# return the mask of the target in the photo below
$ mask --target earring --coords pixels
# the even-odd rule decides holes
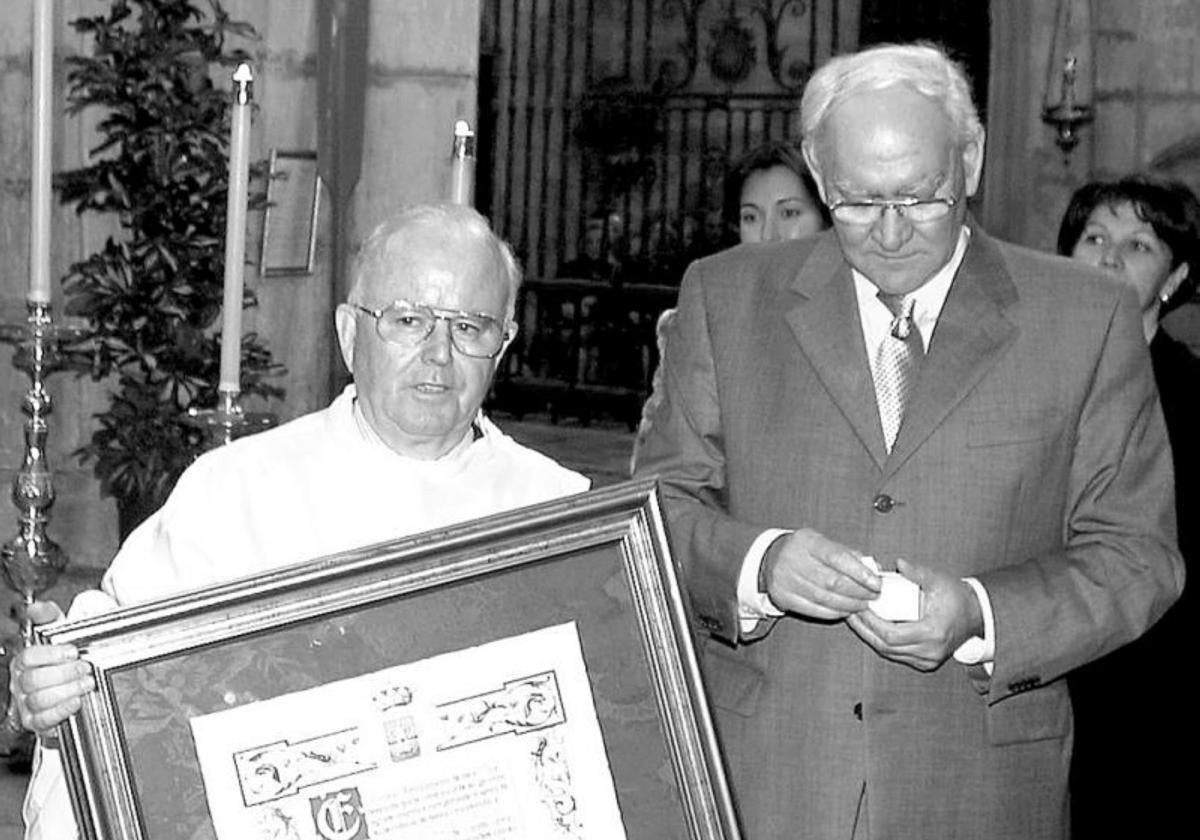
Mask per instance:
[[[1164,292],[1159,295],[1159,299],[1162,304],[1166,304],[1170,299],[1170,295]]]

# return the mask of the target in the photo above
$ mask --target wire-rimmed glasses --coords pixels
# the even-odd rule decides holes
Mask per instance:
[[[845,224],[862,226],[874,224],[881,220],[885,212],[890,209],[914,224],[928,223],[944,218],[959,201],[951,197],[939,197],[924,199],[911,197],[902,199],[882,200],[835,201],[828,205],[829,212],[834,219]]]
[[[397,300],[384,307],[375,309],[356,303],[349,304],[358,310],[375,318],[377,334],[385,341],[406,347],[417,347],[432,334],[439,320],[447,321],[451,343],[463,355],[476,358],[495,358],[502,351],[505,341],[510,337],[512,325],[487,314],[440,308],[404,300]]]

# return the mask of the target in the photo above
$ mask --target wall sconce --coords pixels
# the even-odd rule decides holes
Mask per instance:
[[[1092,88],[1090,77],[1081,74],[1081,68],[1085,74],[1093,67],[1091,46],[1090,3],[1085,0],[1059,0],[1056,22],[1048,60],[1046,84],[1041,119],[1055,130],[1054,141],[1063,154],[1064,165],[1068,165],[1070,153],[1080,143],[1079,129],[1094,120],[1094,109],[1090,101]]]
[[[1056,104],[1043,106],[1042,120],[1055,129],[1055,142],[1064,154],[1064,164],[1068,162],[1070,153],[1079,142],[1078,128],[1094,120],[1094,108],[1089,104],[1077,101],[1076,85],[1077,59],[1074,55],[1068,55],[1064,60],[1062,72],[1060,98]]]

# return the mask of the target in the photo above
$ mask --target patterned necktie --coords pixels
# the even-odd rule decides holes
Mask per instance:
[[[881,423],[887,451],[891,451],[904,415],[924,352],[921,335],[913,320],[914,298],[879,291],[878,296],[893,315],[892,324],[877,351],[874,380]]]

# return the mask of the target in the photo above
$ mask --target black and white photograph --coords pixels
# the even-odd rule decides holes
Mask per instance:
[[[0,247],[0,591],[0,840],[1101,840],[1190,834],[1191,775],[1179,763],[1200,747],[1185,681],[1198,637],[1192,565],[1200,538],[1200,8],[1189,0],[9,0],[0,45]]]

